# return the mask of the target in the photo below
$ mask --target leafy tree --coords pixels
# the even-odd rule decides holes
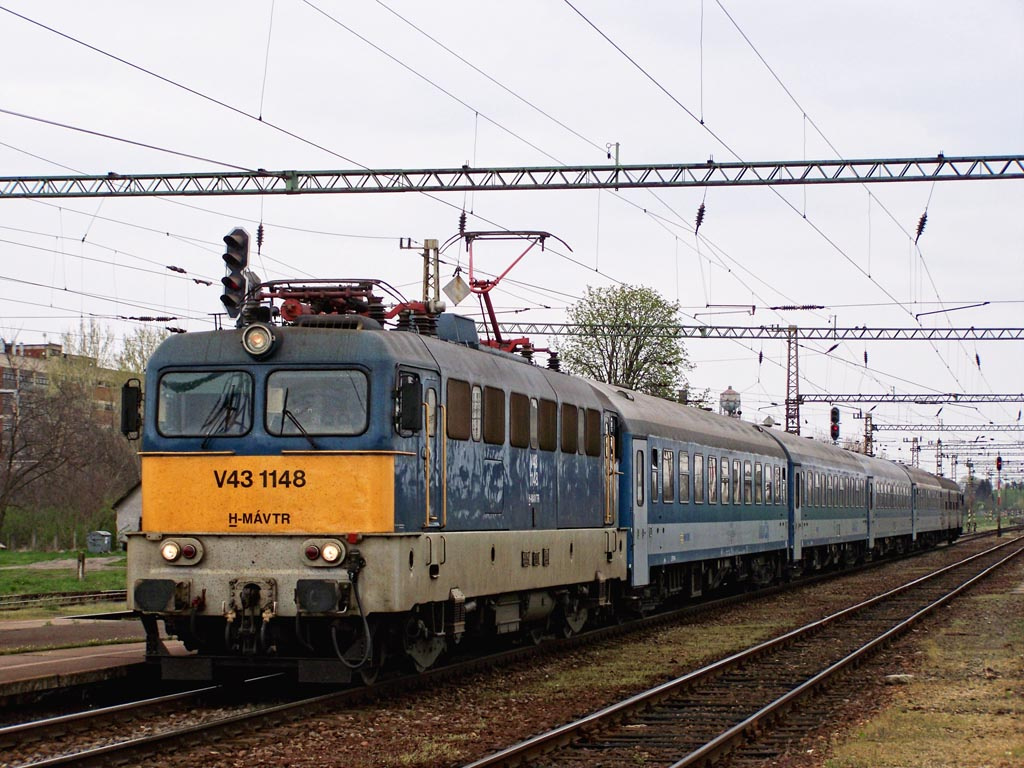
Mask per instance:
[[[981,479],[977,484],[975,488],[975,498],[979,501],[984,501],[992,499],[993,495],[993,487],[991,481],[987,479]]]
[[[144,326],[138,326],[125,338],[121,352],[117,356],[116,361],[117,367],[121,370],[141,375],[144,371],[150,357],[160,343],[170,335],[168,331],[161,329]]]
[[[560,351],[566,366],[572,373],[664,398],[675,399],[677,390],[688,386],[685,373],[693,368],[681,339],[665,337],[664,327],[678,325],[678,304],[666,300],[656,290],[642,286],[622,285],[608,288],[588,287],[583,298],[567,310],[568,321],[579,326],[581,334],[570,337]]]

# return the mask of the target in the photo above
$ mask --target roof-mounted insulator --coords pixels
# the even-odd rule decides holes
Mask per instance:
[[[695,235],[699,229],[704,219],[705,215],[705,205],[702,201],[697,210],[696,222],[694,231]]]
[[[925,228],[927,221],[927,211],[925,211],[920,218],[917,227],[915,241],[915,246],[919,239]]]

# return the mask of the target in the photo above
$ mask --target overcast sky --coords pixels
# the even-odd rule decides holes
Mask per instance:
[[[301,0],[155,3],[0,0],[5,70],[0,93],[0,176],[254,169],[408,168],[606,163],[607,145],[617,143],[622,163],[766,160],[1013,154],[1024,152],[1024,5],[1018,0],[857,2],[575,2],[527,0],[518,3]],[[0,337],[30,343],[57,339],[83,317],[98,316],[121,337],[133,327],[116,316],[175,315],[172,325],[201,332],[220,309],[221,237],[235,226],[266,227],[266,243],[252,264],[261,277],[380,277],[417,299],[421,269],[417,253],[398,249],[399,237],[447,239],[457,231],[459,209],[471,210],[469,227],[550,230],[573,248],[530,253],[494,296],[505,321],[558,321],[588,285],[643,284],[682,304],[684,321],[744,325],[915,327],[917,313],[983,302],[983,307],[920,317],[922,326],[1021,327],[1024,322],[1024,185],[1019,181],[960,182],[707,190],[515,192],[267,197],[0,201]],[[808,342],[801,350],[802,392],[1020,392],[1024,387],[1024,351],[1019,343],[845,343],[826,357],[827,344]],[[784,418],[785,346],[781,342],[689,341],[694,388],[741,391],[745,418]],[[946,406],[939,418],[948,423],[1016,423],[1020,405]],[[934,423],[936,407],[877,406],[879,423]],[[14,112],[202,158],[194,160],[8,114]],[[479,249],[479,266],[500,273],[513,256],[508,248]],[[803,407],[806,435],[827,431],[827,405]],[[903,433],[884,432],[889,457],[908,459]],[[843,407],[843,435],[862,433],[853,405]],[[781,313],[767,309],[779,304],[821,304],[825,310]],[[707,208],[698,246],[692,224],[702,200]],[[756,306],[755,313],[711,314],[730,304]],[[453,248],[441,276],[447,282],[461,255]],[[917,251],[912,240],[925,208],[929,217]],[[934,469],[934,452],[922,452],[922,466]]]

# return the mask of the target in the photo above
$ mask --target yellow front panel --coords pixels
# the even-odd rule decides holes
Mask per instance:
[[[155,454],[142,456],[142,531],[162,532],[315,533],[383,532],[394,531],[394,454],[388,453],[300,453],[276,456],[248,456],[197,454]]]

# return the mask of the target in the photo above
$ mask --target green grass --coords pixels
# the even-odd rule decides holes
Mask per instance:
[[[23,552],[1,551],[0,556],[0,594],[16,594],[110,590],[115,589],[124,589],[126,584],[126,567],[123,553],[113,555],[119,559],[101,569],[97,564],[90,567],[90,559],[98,557],[110,557],[111,555],[87,555],[84,580],[79,581],[77,577],[77,553]],[[27,567],[33,564],[67,559],[66,566],[50,569]]]

